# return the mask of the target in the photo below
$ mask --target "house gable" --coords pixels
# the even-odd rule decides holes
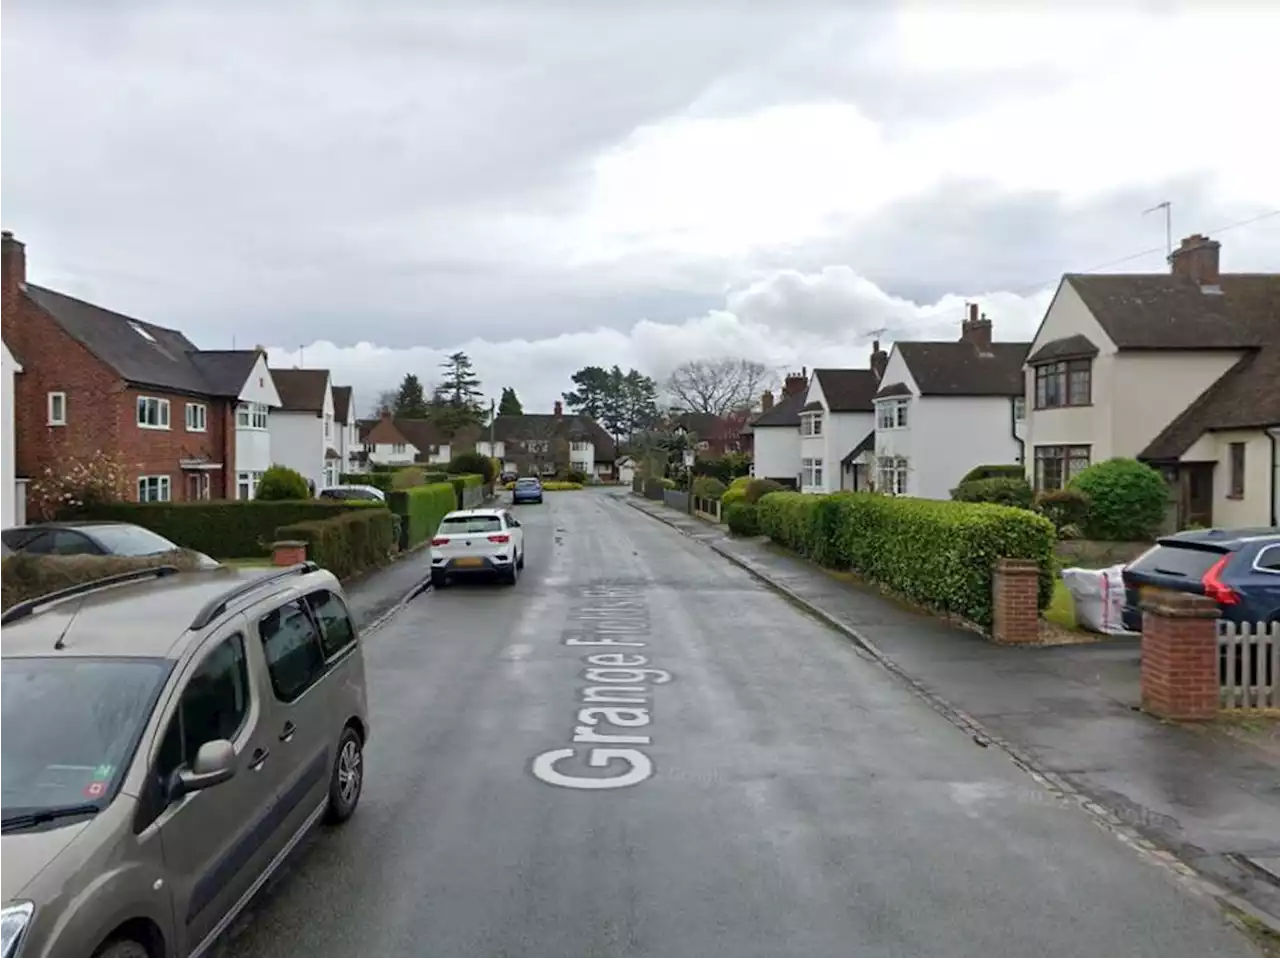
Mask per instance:
[[[910,396],[920,396],[920,389],[902,352],[895,343],[891,348],[884,372],[881,378],[881,388],[876,397],[898,383],[906,386]]]
[[[283,403],[268,365],[265,353],[260,352],[237,397],[240,402],[257,403],[273,408],[279,408]]]

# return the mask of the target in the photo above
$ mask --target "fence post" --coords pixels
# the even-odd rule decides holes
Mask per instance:
[[[1219,659],[1216,622],[1219,612],[1217,604],[1203,596],[1158,592],[1155,597],[1143,603],[1143,618],[1141,648],[1141,697],[1143,709],[1161,718],[1193,720],[1211,718],[1217,714],[1220,702]]]
[[[996,642],[1010,644],[1031,644],[1039,641],[1038,577],[1039,573],[1038,563],[1034,559],[1014,558],[1001,558],[997,564],[993,578],[993,608],[992,637]]]

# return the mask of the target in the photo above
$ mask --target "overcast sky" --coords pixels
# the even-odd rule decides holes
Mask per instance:
[[[1104,4],[819,2],[463,0],[184,2],[177,0],[6,0],[2,25],[3,119],[0,191],[3,225],[27,243],[30,280],[184,332],[203,348],[267,345],[280,365],[324,366],[355,387],[361,408],[409,371],[435,382],[441,356],[458,347],[472,354],[488,393],[513,385],[529,409],[548,408],[582,364],[635,366],[660,378],[683,359],[741,354],[778,368],[866,364],[870,338],[954,338],[966,298],[981,302],[1001,339],[1030,338],[1060,273],[1078,269],[1163,271],[1164,219],[1142,210],[1171,199],[1176,239],[1280,210],[1273,97],[1280,84],[1280,15],[1258,2]],[[1225,270],[1280,269],[1280,215],[1221,233]]]

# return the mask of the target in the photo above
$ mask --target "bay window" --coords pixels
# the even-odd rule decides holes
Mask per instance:
[[[908,401],[903,400],[876,402],[877,416],[876,429],[885,430],[906,428],[908,424]]]
[[[1092,360],[1086,358],[1061,361],[1035,366],[1035,409],[1044,409],[1091,405],[1091,376]]]
[[[820,412],[806,413],[801,415],[801,436],[821,436],[823,433],[823,414]]]
[[[1035,487],[1037,491],[1052,491],[1062,489],[1077,475],[1090,465],[1091,450],[1089,445],[1056,445],[1054,446],[1037,446],[1034,451],[1035,463],[1034,471]]]

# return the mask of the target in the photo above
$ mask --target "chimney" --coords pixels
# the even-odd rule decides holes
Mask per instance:
[[[782,392],[785,397],[789,397],[806,392],[808,384],[807,370],[803,367],[800,373],[790,373],[785,378]]]
[[[563,414],[563,408],[561,400],[556,400],[554,404],[554,416],[559,419]]]
[[[992,340],[992,322],[983,314],[979,315],[979,308],[976,303],[967,304],[968,314],[962,323],[962,330],[961,341],[973,344],[977,349],[979,353],[990,353]]]
[[[3,301],[6,317],[12,315],[10,311],[17,299],[17,292],[26,286],[26,271],[25,244],[15,239],[11,231],[3,231],[0,235],[0,273],[2,273]]]
[[[879,340],[874,340],[872,346],[872,351],[870,361],[870,367],[873,372],[877,383],[881,380],[887,367],[888,353],[881,349]]]
[[[766,390],[762,393],[761,402],[762,412],[768,412],[773,408],[774,402],[774,396],[772,390]]]
[[[1179,248],[1169,255],[1172,275],[1186,278],[1202,287],[1217,287],[1220,281],[1220,263],[1219,259],[1220,243],[1200,234],[1195,234],[1182,240]]]

